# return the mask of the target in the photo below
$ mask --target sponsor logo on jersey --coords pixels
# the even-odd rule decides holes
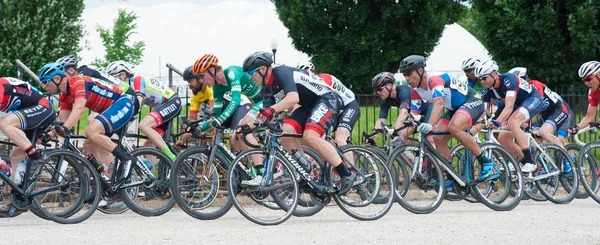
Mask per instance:
[[[504,83],[507,88],[510,88],[511,87],[511,83],[510,80],[506,79],[505,78]]]
[[[463,105],[469,109],[471,109],[482,105],[483,103],[483,101],[478,99],[478,100],[473,101],[465,103],[465,104]]]
[[[313,121],[318,122],[320,122],[322,118],[326,115],[329,110],[326,105],[320,104],[319,104],[317,108],[312,114],[310,119]]]
[[[115,114],[110,116],[110,120],[113,124],[118,122],[120,120],[124,118],[129,111],[130,110],[129,107],[123,107]]]
[[[549,106],[549,102],[548,100],[544,100],[543,102],[542,111],[545,111]]]
[[[356,111],[353,109],[348,109],[344,114],[343,120],[350,120],[355,113]]]
[[[170,114],[171,113],[175,112],[177,110],[177,106],[174,104],[173,104],[169,105],[169,106],[165,108],[160,111],[159,112],[160,115],[164,117]]]
[[[234,71],[229,71],[227,74],[228,79],[230,80],[234,80],[236,77]]]

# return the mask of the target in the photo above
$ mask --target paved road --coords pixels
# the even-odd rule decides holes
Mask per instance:
[[[233,208],[227,215],[215,221],[202,221],[192,218],[177,208],[160,217],[145,218],[130,211],[120,215],[106,215],[98,212],[84,223],[76,225],[61,225],[41,220],[29,212],[12,219],[0,219],[0,238],[3,244],[178,244],[308,244],[464,244],[468,243],[499,244],[600,244],[600,204],[589,199],[575,201],[567,205],[559,205],[529,201],[523,201],[515,210],[508,212],[495,212],[482,205],[463,202],[444,202],[436,212],[426,215],[416,215],[403,210],[397,203],[388,214],[380,220],[371,222],[362,222],[352,219],[334,206],[327,207],[320,213],[312,217],[304,218],[293,217],[285,223],[272,227],[262,227],[248,221]]]

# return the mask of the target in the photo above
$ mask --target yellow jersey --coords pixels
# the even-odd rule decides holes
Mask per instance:
[[[213,92],[212,88],[205,86],[204,90],[199,92],[196,94],[191,96],[189,102],[190,100],[190,112],[198,112],[202,103],[209,102],[207,103],[212,104],[214,103],[214,99]]]

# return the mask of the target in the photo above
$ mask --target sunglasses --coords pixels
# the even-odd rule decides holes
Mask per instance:
[[[581,79],[585,82],[589,82],[596,76],[594,75],[589,75],[583,78]]]
[[[253,76],[259,69],[260,71],[260,66],[259,68],[255,68],[257,69],[247,71],[247,73],[249,76]]]
[[[375,91],[379,92],[383,90],[383,87],[380,87],[375,89],[377,90]]]
[[[477,79],[480,81],[485,81],[486,80],[489,75],[490,77],[490,74],[486,75],[485,75]]]
[[[413,72],[413,70],[408,70],[410,71],[405,71],[404,70],[403,75],[406,77],[410,76]]]
[[[473,71],[475,69],[471,68],[473,69],[467,69],[463,70],[465,73],[469,73]]]

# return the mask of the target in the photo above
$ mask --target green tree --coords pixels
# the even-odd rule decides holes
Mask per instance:
[[[17,1],[11,0],[0,0],[0,76],[17,76],[17,67],[14,63],[15,59],[20,59],[30,67],[32,71],[36,72],[45,64],[67,54],[76,54],[81,50],[79,43],[84,33],[80,17],[84,8],[83,0],[66,0],[62,1],[54,0],[44,1],[22,0]]]
[[[106,52],[104,59],[100,58],[96,58],[92,65],[101,68],[106,67],[110,62],[118,60],[124,60],[136,65],[141,63],[145,46],[144,41],[138,41],[134,42],[130,45],[131,41],[129,39],[135,32],[137,25],[135,22],[137,16],[133,11],[127,12],[123,9],[119,9],[118,16],[114,21],[114,28],[111,30],[97,25],[96,29],[99,33],[104,45]]]
[[[568,85],[579,80],[577,73],[579,66],[586,61],[598,59],[600,52],[600,6],[597,1],[587,0],[555,1],[505,0],[472,0],[472,5],[475,12],[473,15],[474,29],[479,30],[473,34],[486,46],[503,72],[515,66],[522,66],[527,67],[529,76],[555,86],[560,85]]]
[[[327,0],[272,0],[275,5],[279,18],[289,30],[288,34],[292,39],[295,48],[311,56],[318,72],[330,73],[341,79],[345,83],[351,84],[355,93],[373,93],[369,83],[373,76],[382,71],[397,72],[399,61],[410,54],[419,54],[427,56],[437,44],[446,24],[455,22],[460,16],[465,7],[457,1],[447,0],[432,1],[416,0],[391,1],[387,0],[353,1]]]

